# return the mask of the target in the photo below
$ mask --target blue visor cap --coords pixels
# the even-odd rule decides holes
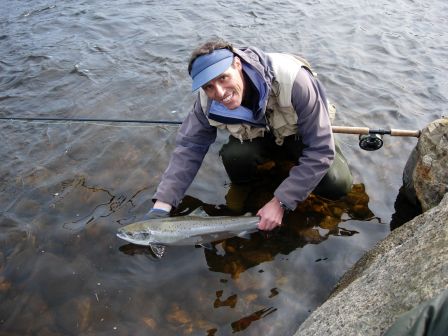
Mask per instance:
[[[196,90],[211,80],[215,78],[224,72],[229,68],[233,61],[234,55],[230,50],[226,49],[217,49],[211,53],[200,56],[193,62],[191,71],[192,85],[192,91]]]

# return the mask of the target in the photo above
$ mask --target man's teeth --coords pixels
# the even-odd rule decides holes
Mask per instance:
[[[223,104],[224,103],[226,103],[230,102],[233,96],[233,94],[231,94],[222,99]]]

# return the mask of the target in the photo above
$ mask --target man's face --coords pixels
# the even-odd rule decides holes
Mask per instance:
[[[222,104],[227,108],[231,110],[240,106],[242,102],[244,91],[244,77],[243,77],[241,60],[237,57],[235,57],[232,65],[224,72],[202,86],[202,88],[210,99],[212,99]]]

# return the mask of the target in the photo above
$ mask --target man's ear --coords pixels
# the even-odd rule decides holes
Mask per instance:
[[[238,70],[242,70],[242,64],[240,58],[237,56],[235,56],[232,64],[233,67]]]

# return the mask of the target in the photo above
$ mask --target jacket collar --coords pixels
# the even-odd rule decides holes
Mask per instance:
[[[258,92],[259,96],[259,101],[257,105],[257,109],[253,111],[243,106],[230,110],[223,105],[216,101],[212,101],[209,111],[208,117],[213,120],[223,123],[232,124],[236,124],[244,122],[256,126],[263,126],[266,124],[265,117],[265,109],[269,95],[272,73],[268,64],[267,58],[264,53],[254,48],[248,48],[244,50],[234,49],[234,53],[242,59],[243,69],[244,72],[254,85]]]

